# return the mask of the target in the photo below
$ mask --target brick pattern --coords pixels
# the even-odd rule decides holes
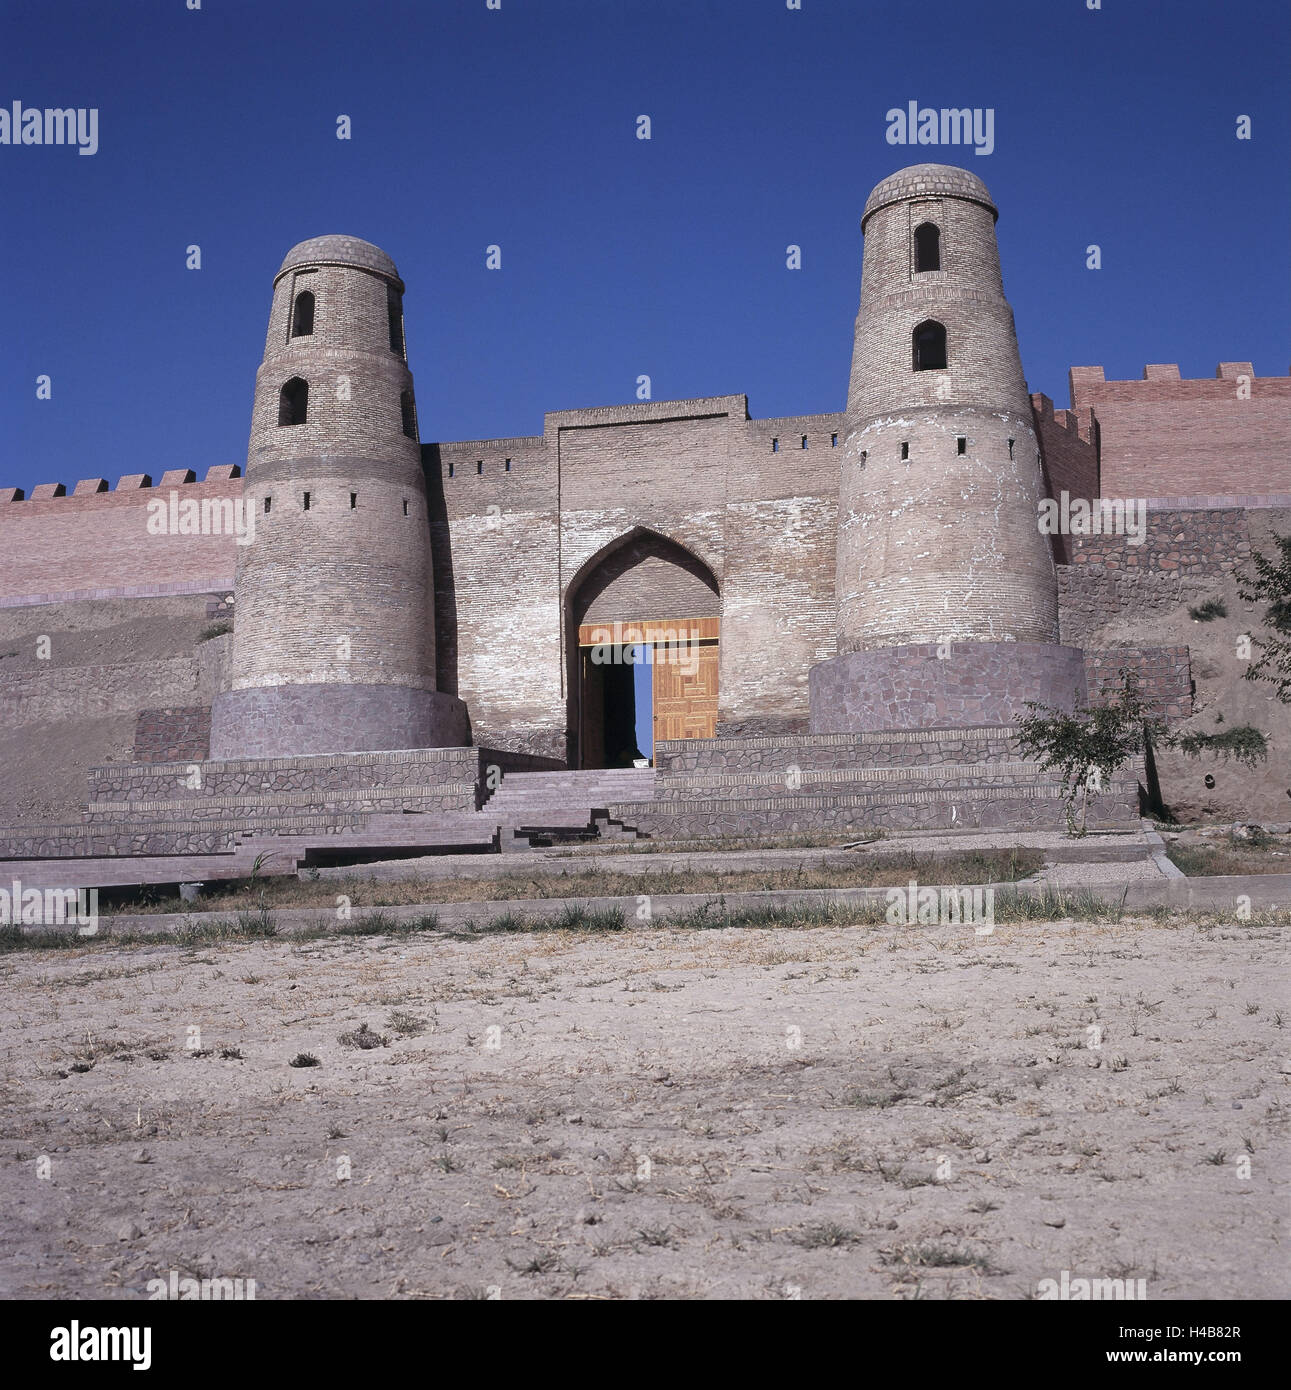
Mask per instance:
[[[466,740],[466,717],[459,700],[435,693],[436,659],[430,541],[419,441],[405,433],[401,401],[413,388],[402,346],[402,283],[385,252],[352,238],[324,237],[293,247],[275,281],[263,362],[257,375],[245,490],[256,515],[256,540],[238,555],[237,602],[230,689],[216,700],[211,749],[218,756],[413,747]],[[280,395],[285,383],[297,378],[309,384],[306,417],[302,423],[280,424]],[[292,336],[294,301],[306,291],[314,295],[312,333]],[[398,330],[392,345],[390,311],[393,304]]]
[[[1134,672],[1139,689],[1151,711],[1171,723],[1187,720],[1194,712],[1189,649],[1186,645],[1156,648],[1127,647],[1084,652],[1090,704],[1099,705],[1108,703],[1108,693],[1119,690],[1123,683],[1122,672]]]
[[[1214,379],[1180,379],[1177,365],[1147,367],[1142,381],[1106,381],[1101,367],[1072,367],[1069,376],[1073,410],[1092,409],[1101,439],[1102,495],[1117,497],[1162,497],[1212,493],[1221,481],[1225,493],[1291,493],[1291,378],[1255,376],[1249,363],[1221,364]],[[1239,376],[1245,376],[1250,398],[1241,398]]]
[[[1098,436],[1092,409],[1055,411],[1051,399],[1042,393],[1032,393],[1030,397],[1036,433],[1042,452],[1046,496],[1058,498],[1065,489],[1071,497],[1091,499],[1100,496]]]
[[[133,755],[135,763],[171,762],[182,759],[202,761],[209,757],[211,706],[183,706],[141,710],[137,716]]]
[[[44,486],[34,489],[32,499],[0,505],[0,606],[21,606],[86,599],[200,592],[232,588],[239,548],[231,534],[208,535],[150,534],[148,501],[168,498],[172,488],[128,486],[125,478],[114,492],[46,496]],[[179,489],[183,500],[221,504],[241,495],[242,480],[223,476],[213,467],[203,483],[189,483]]]
[[[1044,487],[1032,402],[1026,391],[1011,309],[1004,296],[990,195],[975,176],[946,166],[918,166],[883,183],[867,205],[860,308],[856,323],[848,403],[850,421],[840,483],[836,582],[839,653],[940,640],[1054,642],[1059,631],[1052,549],[1035,522]],[[925,321],[941,323],[946,335],[945,367],[916,371],[914,332]],[[923,222],[940,229],[940,269],[917,271],[913,232]]]

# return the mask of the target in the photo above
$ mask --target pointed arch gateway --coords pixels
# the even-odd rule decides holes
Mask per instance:
[[[583,768],[629,766],[636,757],[651,757],[657,739],[714,737],[717,713],[718,651],[721,603],[718,581],[709,566],[682,545],[651,529],[637,526],[606,546],[582,566],[566,590],[570,765]]]

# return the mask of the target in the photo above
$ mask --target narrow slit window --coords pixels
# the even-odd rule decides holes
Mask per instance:
[[[801,450],[807,450],[808,446],[808,436],[804,434],[801,438]]]
[[[402,358],[404,354],[404,339],[402,311],[400,297],[394,290],[389,289],[387,299],[389,342],[390,349]]]
[[[451,460],[448,464],[448,476],[450,479],[454,477],[455,473],[455,465]]]
[[[267,515],[271,510],[271,497],[267,495],[263,500],[263,513]]]
[[[1015,440],[1011,438],[1008,441],[1008,450],[1009,458],[1012,462],[1014,458],[1014,454]]]
[[[512,462],[511,458],[505,458],[505,471],[510,472],[511,470]]]
[[[772,452],[779,452],[779,439],[773,437],[771,442]]]
[[[837,447],[838,439],[837,433],[831,433],[831,447]]]
[[[482,475],[483,471],[483,460],[476,460],[476,467],[477,475]]]
[[[962,456],[966,454],[966,437],[957,437],[957,454]]]
[[[303,492],[303,510],[308,511],[311,509],[311,494],[308,492]]]
[[[402,431],[405,436],[415,440],[417,436],[417,425],[414,400],[411,391],[403,391],[400,397],[401,423]]]
[[[350,509],[353,510],[357,509],[357,494],[352,492],[350,494]]]
[[[902,442],[901,447],[901,457],[902,461],[908,461],[909,457],[909,442]]]
[[[402,506],[403,516],[409,516],[409,504],[408,499],[403,499]]]

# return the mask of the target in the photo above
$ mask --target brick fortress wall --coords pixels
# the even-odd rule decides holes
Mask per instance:
[[[1176,497],[1221,492],[1227,495],[1291,493],[1291,377],[1256,377],[1251,363],[1220,363],[1214,379],[1183,379],[1175,364],[1147,365],[1141,380],[1107,381],[1102,367],[1072,367],[1069,376],[1073,415],[1093,412],[1100,438],[1102,495],[1112,497]]]

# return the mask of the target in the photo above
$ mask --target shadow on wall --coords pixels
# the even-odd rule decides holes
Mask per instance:
[[[455,576],[441,466],[440,451],[437,443],[422,446],[422,463],[426,490],[428,519],[432,552],[432,571],[435,595],[434,609],[436,636],[436,686],[439,691],[456,696],[459,692],[458,657],[458,619]]]

